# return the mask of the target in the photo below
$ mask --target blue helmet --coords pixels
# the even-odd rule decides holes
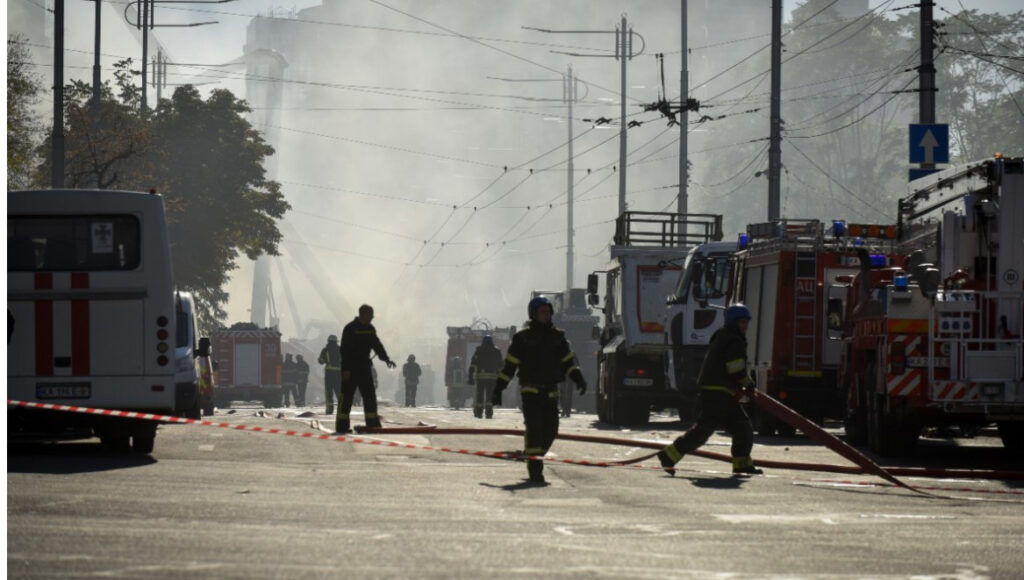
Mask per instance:
[[[493,340],[492,335],[488,334],[485,334],[482,339],[482,345],[485,346],[493,346]]]
[[[549,299],[543,296],[539,296],[532,299],[528,304],[528,316],[530,319],[534,318],[537,311],[541,306],[547,306],[553,310],[553,307]]]
[[[737,303],[728,307],[725,312],[725,321],[726,325],[732,325],[742,319],[750,320],[752,317],[750,309],[742,303]]]

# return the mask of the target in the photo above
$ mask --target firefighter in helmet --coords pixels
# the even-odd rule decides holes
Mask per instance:
[[[381,427],[381,422],[378,414],[373,365],[370,356],[372,351],[390,368],[395,368],[396,364],[391,360],[377,335],[374,327],[371,323],[374,317],[374,309],[370,306],[365,304],[359,307],[358,316],[343,328],[341,341],[342,363],[342,391],[336,421],[336,432],[344,433],[350,430],[350,413],[356,390],[362,394],[365,423],[367,427]]]
[[[407,361],[403,366],[402,372],[405,384],[405,407],[416,407],[416,396],[419,379],[422,373],[422,369],[416,361],[415,355],[411,354],[407,357]]]
[[[322,350],[318,358],[318,362],[325,366],[325,376],[324,380],[325,388],[326,414],[330,415],[334,413],[334,402],[336,398],[340,403],[342,375],[341,372],[341,355],[337,337],[336,335],[329,335],[327,344]]]
[[[528,303],[529,321],[524,329],[516,333],[508,350],[504,366],[495,383],[493,401],[499,405],[502,393],[518,370],[524,419],[526,424],[524,454],[538,458],[528,461],[529,482],[544,483],[542,458],[557,436],[559,420],[558,397],[558,384],[568,377],[574,381],[580,394],[585,393],[587,386],[564,332],[552,325],[553,309],[549,299],[537,296]]]
[[[476,392],[473,411],[476,418],[481,418],[485,416],[489,419],[493,418],[493,409],[492,392],[503,363],[501,352],[494,344],[493,337],[487,333],[483,338],[481,344],[475,349],[468,372],[467,384],[476,385]]]
[[[697,424],[657,454],[664,470],[671,475],[675,474],[675,465],[682,457],[703,445],[720,425],[728,430],[732,438],[731,452],[733,460],[733,472],[740,474],[762,474],[761,470],[755,467],[750,455],[753,444],[753,430],[751,422],[739,400],[748,391],[754,386],[747,370],[747,343],[745,334],[752,313],[745,305],[737,303],[728,307],[725,313],[725,326],[714,333],[711,343],[698,377],[698,383],[701,387],[700,402],[700,413]]]

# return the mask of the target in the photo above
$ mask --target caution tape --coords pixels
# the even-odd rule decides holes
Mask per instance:
[[[26,408],[180,424],[198,425],[223,429],[264,433],[316,440],[344,442],[382,447],[421,450],[514,461],[541,460],[550,463],[605,468],[622,468],[661,471],[661,466],[642,465],[638,463],[652,458],[655,454],[619,461],[600,461],[553,457],[529,456],[517,451],[488,451],[398,442],[359,436],[340,435],[221,422],[150,413],[14,400],[8,399],[7,404]],[[378,435],[397,434],[401,432],[408,434],[448,434],[454,432],[479,435],[483,434],[522,435],[522,430],[503,429],[497,430],[471,429],[385,429],[366,430]],[[1024,491],[1008,490],[987,490],[971,488],[924,486],[917,485],[918,489],[966,493],[983,493],[1013,495],[1024,495]],[[794,482],[804,484],[818,483],[898,488],[902,486],[886,483],[815,479]],[[567,434],[563,438],[576,441],[622,445],[628,445],[627,440]],[[654,442],[635,441],[637,447],[650,447]],[[762,466],[780,462],[758,461]],[[707,453],[715,460],[719,454]],[[677,470],[688,471],[699,471],[682,469],[677,466]],[[720,472],[727,475],[735,475],[725,472]]]

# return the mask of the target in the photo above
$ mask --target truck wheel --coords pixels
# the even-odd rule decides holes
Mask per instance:
[[[1024,456],[1024,422],[1001,421],[997,423],[1000,437],[1007,452],[1016,457]]]
[[[855,408],[851,408],[848,396],[843,403],[844,414],[843,419],[847,442],[853,445],[862,446],[866,444],[868,439],[867,414],[865,408],[863,397],[859,397]]]
[[[596,402],[598,421],[607,423],[608,421],[607,405],[604,396],[599,393],[596,397]]]
[[[101,444],[110,451],[120,453],[130,451],[130,438],[128,434],[123,432],[111,432],[102,434],[100,437]]]
[[[910,456],[914,454],[920,429],[912,420],[899,410],[893,409],[887,412],[885,408],[885,396],[876,393],[867,395],[870,402],[868,410],[869,416],[869,445],[874,452],[883,457],[897,457]]]
[[[148,434],[136,434],[132,436],[132,451],[136,453],[147,454],[151,453],[154,449],[155,433]]]
[[[777,422],[772,416],[759,409],[755,413],[755,417],[754,421],[756,430],[759,435],[770,437],[775,435]]]

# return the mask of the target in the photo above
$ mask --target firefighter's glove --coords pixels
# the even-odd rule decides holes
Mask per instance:
[[[475,379],[473,373],[470,373],[467,378],[466,383],[466,384],[470,385],[474,385],[475,383]]]
[[[586,393],[587,389],[587,385],[585,379],[581,379],[576,382],[576,387],[578,394],[582,396]]]
[[[500,406],[502,405],[502,394],[503,390],[507,387],[507,381],[499,378],[496,382],[492,392],[491,401],[493,405]]]
[[[388,360],[384,362],[389,369],[394,369],[397,365],[392,360]]]

